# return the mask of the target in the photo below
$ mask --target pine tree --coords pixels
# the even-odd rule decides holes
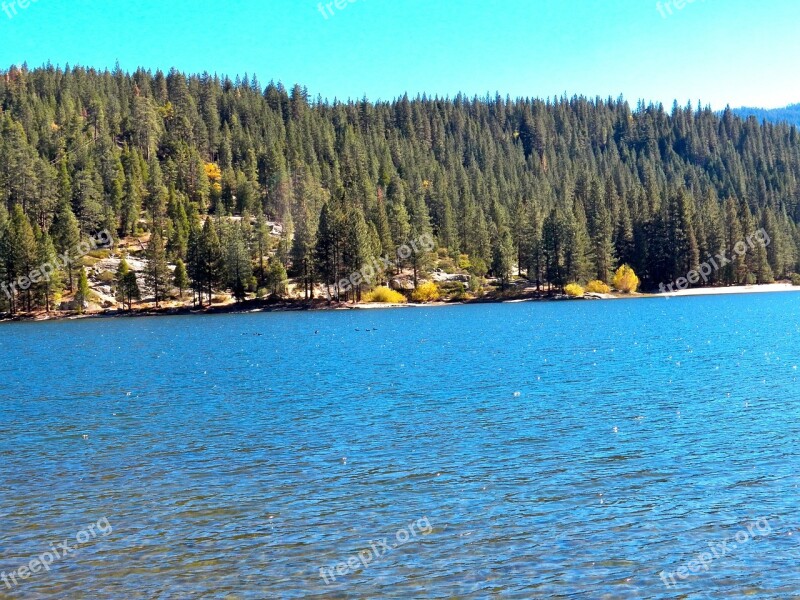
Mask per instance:
[[[152,291],[156,308],[159,308],[162,301],[166,299],[171,289],[171,273],[167,263],[164,240],[160,231],[157,230],[153,232],[145,253],[146,261],[145,280],[146,284]]]
[[[55,307],[56,302],[63,288],[61,273],[54,245],[48,233],[37,229],[37,262],[42,276],[36,286],[36,300],[39,305],[44,307],[46,312],[51,312]]]
[[[408,243],[411,250],[409,261],[413,271],[413,282],[415,290],[418,286],[418,280],[420,272],[426,270],[430,265],[432,261],[432,256],[426,242],[433,239],[429,216],[427,208],[422,198],[418,196],[412,204],[413,208],[411,215],[410,230],[410,234],[411,238]]]
[[[13,312],[14,304],[13,305],[14,293],[10,286],[14,279],[13,266],[12,241],[10,238],[10,230],[9,216],[5,206],[0,202],[0,281],[4,282],[1,286],[4,294],[0,294],[0,306],[9,312]]]
[[[22,300],[21,304],[27,312],[31,312],[33,308],[34,291],[31,287],[36,284],[32,280],[33,272],[36,267],[37,255],[37,240],[32,226],[21,205],[16,205],[11,215],[10,232],[10,241],[13,259],[13,273],[17,275],[18,295]]]
[[[564,217],[554,208],[544,220],[542,235],[542,251],[544,258],[545,272],[550,292],[554,284],[562,289],[567,282],[568,273],[565,267],[565,249],[568,238],[567,226]]]
[[[492,264],[492,272],[500,281],[502,290],[505,290],[511,278],[513,271],[515,253],[511,234],[506,228],[498,234],[498,239],[493,245],[494,252]]]
[[[272,258],[270,261],[270,266],[267,281],[267,286],[273,296],[280,297],[285,296],[286,290],[287,274],[284,265],[276,258]]]
[[[345,229],[342,247],[342,262],[343,274],[356,278],[353,299],[356,303],[360,300],[362,285],[360,272],[365,265],[373,258],[370,254],[371,247],[368,228],[362,211],[357,207],[353,207],[344,217]],[[349,297],[349,290],[344,294]]]
[[[134,152],[124,151],[122,157],[125,179],[121,206],[120,223],[120,231],[123,236],[136,234],[142,205],[142,185],[138,155]]]
[[[528,279],[536,284],[537,288],[537,292],[541,292],[541,286],[544,275],[543,271],[542,220],[540,210],[537,204],[532,202],[528,206],[524,215],[524,226],[521,245],[521,253],[523,257]]]
[[[313,213],[308,205],[304,204],[302,208],[302,214],[294,240],[292,251],[292,262],[295,269],[301,277],[305,299],[313,298],[314,274],[314,250],[318,224]]]
[[[178,259],[175,266],[173,283],[178,289],[180,298],[183,299],[184,291],[189,285],[189,280],[185,264],[182,259]]]
[[[59,255],[68,257],[67,263],[65,269],[70,292],[74,291],[73,284],[79,265],[73,260],[76,256],[78,246],[81,240],[79,225],[71,208],[69,203],[62,200],[57,211],[51,230],[54,244]]]
[[[214,288],[222,283],[226,278],[224,259],[222,248],[212,217],[205,220],[199,244],[200,252],[200,261],[201,269],[200,276],[210,305],[212,299]]]
[[[581,204],[576,203],[573,211],[565,211],[563,223],[565,239],[564,262],[565,280],[582,283],[589,279],[592,272],[592,261],[591,244],[587,228],[586,217]]]
[[[167,223],[172,225],[169,232],[167,248],[169,254],[179,259],[183,259],[186,257],[190,225],[188,216],[184,206],[184,198],[172,187],[169,195],[168,212],[168,218]]]
[[[122,258],[118,266],[115,277],[116,287],[116,300],[124,305],[126,304],[126,289],[124,283],[126,275],[130,272],[130,268],[125,258]]]
[[[337,226],[336,209],[330,201],[322,207],[314,252],[316,269],[326,286],[328,300],[331,300],[331,285],[335,287],[337,302],[339,298],[337,277],[339,273],[340,247],[336,231]]]
[[[190,222],[190,227],[187,245],[187,272],[189,276],[193,295],[193,303],[203,306],[203,294],[205,287],[205,274],[206,268],[202,242],[202,231],[199,227],[195,219]]]
[[[247,287],[252,276],[252,266],[248,244],[240,225],[231,225],[226,232],[226,247],[227,251],[225,257],[226,271],[228,278],[228,285],[233,292],[234,297],[238,303],[246,299]]]
[[[406,208],[405,199],[405,195],[402,184],[398,179],[393,179],[387,191],[387,197],[389,205],[389,223],[391,232],[393,247],[391,255],[397,257],[397,253],[394,249],[399,248],[408,242],[411,234],[411,224],[409,214]],[[397,261],[398,270],[401,265],[401,261],[398,256]]]
[[[272,244],[271,228],[264,217],[263,213],[259,212],[256,218],[256,223],[253,241],[253,248],[256,260],[258,264],[258,280],[259,286],[264,287],[267,274],[267,269],[265,261],[268,257],[272,249]]]
[[[141,299],[141,295],[136,273],[130,269],[127,261],[123,258],[120,262],[116,275],[117,287],[117,300],[121,302],[123,309],[127,306],[128,311],[132,310],[132,303]]]
[[[725,203],[725,255],[731,262],[723,267],[723,280],[729,285],[733,285],[745,282],[746,268],[744,257],[738,256],[735,250],[735,245],[742,240],[743,235],[741,224],[739,220],[738,209],[736,201],[731,197]]]
[[[90,288],[88,282],[87,274],[85,268],[81,267],[78,274],[78,281],[74,301],[75,310],[80,314],[84,313],[90,298]]]
[[[76,208],[78,219],[81,229],[84,234],[94,233],[100,229],[104,218],[104,209],[102,203],[102,191],[96,170],[92,167],[81,170],[76,173],[73,184],[73,190],[74,198],[73,203]]]
[[[693,223],[694,207],[693,199],[686,189],[681,188],[671,196],[668,206],[667,229],[665,240],[665,251],[671,258],[669,278],[674,280],[680,277],[684,277],[690,272],[699,269],[699,250]]]
[[[604,282],[609,282],[616,266],[615,248],[613,242],[613,235],[614,231],[610,213],[606,205],[606,200],[603,196],[599,183],[595,179],[592,184],[590,195],[590,203],[592,218],[590,222],[589,233],[591,240],[591,253],[594,265],[594,278]],[[577,219],[586,218],[585,215]]]

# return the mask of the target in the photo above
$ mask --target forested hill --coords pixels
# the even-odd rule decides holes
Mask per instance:
[[[800,127],[800,104],[795,104],[780,108],[774,109],[752,108],[742,108],[734,109],[734,113],[743,118],[754,116],[760,121],[764,120],[775,123],[786,123]]]
[[[253,77],[232,79],[145,71],[126,72],[47,67],[0,72],[0,178],[3,281],[11,281],[36,263],[49,239],[59,253],[72,247],[79,238],[106,228],[121,237],[150,231],[157,263],[185,261],[196,288],[241,288],[239,254],[250,254],[241,272],[263,269],[264,249],[251,225],[269,219],[282,224],[282,240],[266,257],[307,282],[332,282],[350,274],[376,255],[395,255],[397,247],[431,231],[439,247],[432,257],[412,256],[421,270],[447,255],[476,275],[489,274],[504,280],[521,273],[533,281],[563,283],[609,278],[614,268],[627,262],[650,288],[685,275],[712,254],[732,255],[734,246],[764,226],[772,241],[765,252],[752,252],[712,274],[708,283],[766,281],[797,271],[800,252],[800,136],[797,129],[691,107],[631,106],[623,100],[575,97],[550,100],[488,98],[401,98],[391,102],[322,102],[298,86],[262,85]],[[229,258],[225,264],[203,255],[204,230],[215,222],[234,223],[212,236]],[[205,219],[204,214],[235,216],[247,213],[250,219]]]

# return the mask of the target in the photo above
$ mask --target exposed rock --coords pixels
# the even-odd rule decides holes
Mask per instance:
[[[409,280],[395,278],[389,281],[389,288],[399,291],[404,290],[413,290],[413,282]]]
[[[459,282],[468,283],[470,278],[468,274],[449,274],[437,269],[432,275],[432,279],[437,282]]]
[[[79,302],[75,300],[61,302],[59,306],[59,310],[66,311],[75,311],[79,310],[80,306]],[[89,302],[84,301],[82,306],[83,310],[89,309]]]

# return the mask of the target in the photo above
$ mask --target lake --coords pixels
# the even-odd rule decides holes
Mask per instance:
[[[436,308],[89,320],[0,325],[0,522],[0,598],[553,598],[796,597],[800,592],[800,500],[800,294],[791,293],[690,298],[474,305]]]

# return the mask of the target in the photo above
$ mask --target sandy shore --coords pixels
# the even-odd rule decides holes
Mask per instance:
[[[0,316],[0,322],[23,321],[67,320],[91,318],[140,317],[238,313],[322,310],[342,310],[412,308],[424,308],[478,304],[538,302],[589,300],[603,300],[649,298],[666,298],[690,296],[788,292],[800,292],[800,286],[793,286],[788,283],[689,289],[664,294],[638,293],[629,295],[617,294],[589,294],[586,298],[548,297],[526,297],[510,299],[502,298],[483,298],[462,302],[448,302],[381,304],[363,303],[359,304],[345,303],[330,303],[321,299],[311,301],[297,300],[286,300],[274,302],[259,300],[251,300],[239,304],[233,303],[202,308],[188,306],[176,307],[165,307],[160,309],[142,308],[131,311],[114,310],[94,311],[81,315],[65,312],[26,314]]]
[[[734,294],[766,293],[787,292],[800,292],[800,287],[791,285],[790,283],[776,283],[772,284],[752,285],[690,289],[662,294],[652,294],[656,297],[667,297],[700,296],[711,295]]]
[[[438,302],[422,303],[369,303],[349,304],[338,308],[338,310],[367,309],[405,308],[425,308],[446,306],[464,304],[463,302]]]

